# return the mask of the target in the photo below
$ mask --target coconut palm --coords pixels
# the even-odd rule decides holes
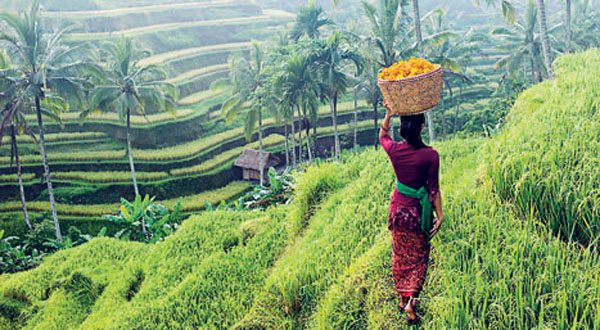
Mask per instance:
[[[500,3],[502,14],[506,21],[511,25],[516,22],[516,11],[514,7],[511,2],[512,1],[506,0],[483,0],[483,3],[488,6],[495,6]],[[481,4],[482,0],[474,0],[475,4],[479,7]]]
[[[138,50],[131,39],[123,37],[120,41],[105,43],[102,48],[106,61],[106,67],[103,74],[102,81],[90,94],[88,108],[80,114],[80,120],[84,120],[91,114],[98,112],[114,111],[118,113],[121,122],[126,121],[126,130],[127,150],[132,177],[135,195],[140,195],[136,177],[131,141],[131,113],[135,111],[145,116],[145,107],[150,104],[158,110],[165,110],[169,112],[175,117],[174,107],[177,96],[177,90],[173,85],[164,81],[166,74],[161,68],[155,65],[141,65],[139,60],[150,55],[149,52]],[[146,232],[145,224],[141,223],[144,233]]]
[[[452,32],[446,22],[447,11],[440,8],[436,8],[425,17],[427,23],[425,26],[426,31],[432,35],[438,35],[443,33],[447,36],[435,43],[430,43],[426,49],[427,57],[444,68],[444,84],[453,100],[454,96],[453,89],[453,82],[459,82],[461,91],[464,83],[472,83],[471,79],[464,74],[467,65],[475,54],[480,53],[479,41],[482,36],[478,32],[473,29],[469,29],[466,33],[460,35]],[[445,139],[446,133],[444,110],[444,97],[441,98],[443,135]],[[456,102],[457,106],[454,123],[454,132],[456,135],[457,129],[457,121],[459,110],[459,102]]]
[[[306,36],[312,39],[318,39],[321,33],[320,29],[325,26],[333,24],[333,21],[326,17],[324,10],[320,6],[316,6],[314,1],[310,1],[308,6],[300,8],[297,14],[295,23],[290,33],[290,38],[294,41],[298,41],[302,36]]]
[[[222,113],[228,124],[240,113],[243,112],[245,116],[245,131],[246,139],[250,141],[258,121],[259,149],[260,185],[264,185],[264,170],[263,166],[264,162],[263,149],[263,112],[265,109],[270,110],[275,110],[273,106],[265,106],[271,104],[271,99],[266,87],[268,78],[266,71],[266,60],[264,52],[261,46],[258,42],[253,42],[250,54],[250,60],[240,56],[233,57],[230,63],[230,69],[229,78],[220,81],[229,86],[232,94],[221,106]],[[250,104],[249,108],[244,107],[248,104]]]
[[[531,78],[531,82],[541,81],[543,76],[548,74],[543,60],[541,40],[538,28],[539,21],[537,18],[538,13],[535,0],[528,0],[526,6],[523,16],[519,17],[515,24],[507,28],[497,28],[492,31],[492,35],[498,37],[501,46],[497,48],[507,54],[495,63],[494,69],[506,68],[509,74],[513,74],[520,70],[524,64],[528,64],[530,68]],[[548,31],[551,33],[559,29],[561,25],[556,25]],[[551,34],[551,40],[556,42],[553,36]]]
[[[570,37],[570,51],[581,51],[593,47],[600,47],[600,14],[593,9],[594,0],[579,0],[574,3],[574,7],[572,25]]]
[[[11,167],[13,159],[15,161],[17,173],[20,197],[23,211],[24,219],[28,228],[33,230],[27,210],[26,201],[22,177],[22,173],[16,136],[15,125],[20,133],[26,133],[34,138],[33,131],[28,127],[24,117],[24,112],[25,108],[24,103],[23,94],[18,92],[17,78],[10,76],[17,72],[10,69],[10,61],[3,51],[0,51],[0,117],[2,120],[0,123],[0,145],[5,132],[10,127],[11,153]]]
[[[354,80],[344,69],[348,63],[353,63],[359,76],[362,71],[362,63],[359,54],[350,48],[347,38],[340,32],[338,32],[331,35],[327,41],[321,44],[313,59],[317,67],[320,79],[323,83],[323,92],[329,102],[332,118],[332,122],[334,130],[334,142],[335,157],[338,158],[340,151],[340,144],[337,123],[337,109],[338,97],[346,92]]]
[[[566,26],[565,35],[565,42],[566,54],[570,53],[570,49],[571,29],[571,0],[566,0],[565,5],[566,3],[566,15],[565,22]]]
[[[376,61],[368,57],[364,57],[365,61],[365,68],[359,78],[358,90],[360,95],[366,98],[367,104],[372,106],[373,111],[374,129],[374,143],[376,149],[379,143],[378,132],[378,108],[383,101],[383,96],[378,85],[378,74],[380,67]]]
[[[554,74],[552,66],[552,60],[551,56],[550,49],[547,24],[546,12],[544,0],[537,0],[538,16],[542,47],[544,58],[545,67],[549,77],[552,80],[554,80]]]
[[[400,7],[397,0],[378,0],[375,5],[365,1],[361,1],[362,8],[371,26],[371,32],[366,41],[377,50],[378,56],[377,61],[381,67],[385,67],[390,66],[400,58],[408,55],[413,50],[405,48],[407,44],[406,38],[409,33],[408,18],[405,11],[399,11]]]
[[[302,160],[302,144],[301,125],[302,121],[315,123],[317,119],[318,109],[319,86],[312,68],[310,56],[298,54],[294,52],[289,57],[275,83],[278,92],[281,96],[281,101],[284,108],[291,109],[292,115],[292,137],[294,134],[294,127],[293,115],[294,109],[298,111],[299,121],[299,147],[300,163]],[[306,144],[309,160],[312,161],[312,154],[309,139],[309,131],[307,128],[307,135]]]
[[[0,21],[4,24],[6,32],[0,34],[0,43],[6,46],[13,58],[19,81],[19,93],[23,95],[26,103],[34,105],[37,119],[39,142],[57,240],[62,242],[62,236],[58,220],[51,177],[46,153],[42,115],[56,117],[56,113],[71,107],[80,107],[83,103],[84,96],[82,87],[87,84],[87,80],[80,77],[81,70],[95,67],[81,58],[86,45],[67,45],[64,41],[64,34],[72,30],[72,26],[68,26],[54,33],[48,34],[43,31],[41,22],[39,1],[34,1],[28,12],[19,16],[8,13],[0,13]]]

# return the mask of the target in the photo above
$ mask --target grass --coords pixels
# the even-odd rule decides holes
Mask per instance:
[[[497,147],[486,150],[489,174],[495,178],[494,189],[504,200],[511,201],[522,216],[534,216],[545,220],[548,227],[565,239],[572,238],[585,244],[596,240],[600,231],[600,173],[600,143],[598,138],[600,130],[600,89],[600,53],[596,50],[582,54],[563,57],[556,62],[558,79],[554,82],[545,82],[524,92],[515,105],[507,126],[500,136]]]
[[[207,90],[199,92],[187,96],[183,98],[178,101],[180,105],[184,106],[189,105],[196,104],[214,97],[218,96],[223,93],[221,91],[213,90]]]
[[[132,124],[137,125],[160,123],[175,119],[170,113],[164,112],[152,114],[146,116],[138,115],[132,115],[130,119]],[[122,123],[122,122],[117,113],[108,112],[106,113],[98,113],[90,115],[87,120],[114,122]],[[70,122],[79,121],[79,112],[69,112],[61,115],[61,120],[64,122]],[[176,109],[176,118],[183,118],[192,115],[195,111],[192,109]],[[26,120],[35,120],[35,115],[25,115]],[[99,133],[70,133],[73,134],[101,134]],[[57,134],[67,134],[65,133],[54,133]]]
[[[184,197],[158,201],[160,203],[172,209],[181,198],[182,204],[182,212],[202,211],[205,207],[205,202],[213,204],[217,204],[223,201],[228,201],[238,196],[250,188],[250,183],[242,181],[235,181],[224,187],[218,189]],[[117,203],[111,204],[76,205],[57,203],[57,211],[60,216],[76,216],[96,218],[106,214],[117,214],[120,204]],[[29,211],[36,212],[49,213],[51,211],[49,202],[30,201],[26,204]],[[20,202],[6,202],[0,204],[0,212],[12,212],[22,210],[22,206]]]
[[[52,172],[52,178],[56,180],[79,181],[94,183],[105,183],[124,182],[128,182],[132,180],[131,172],[102,172],[80,171],[71,171],[69,172]],[[169,173],[163,172],[136,172],[136,176],[137,180],[142,182],[147,181],[153,181],[167,178]]]
[[[6,175],[0,175],[0,183],[17,183],[18,179],[17,174],[10,174]],[[35,178],[35,174],[31,173],[24,173],[23,172],[22,177],[23,182],[26,182],[34,179]],[[16,167],[15,170],[16,172]]]
[[[243,49],[251,46],[251,42],[236,42],[238,43],[233,43],[214,45],[200,47],[188,48],[160,54],[155,55],[140,61],[141,65],[157,64],[161,64],[170,61],[188,56],[217,51],[236,50]]]
[[[205,76],[212,73],[229,69],[229,64],[220,64],[202,68],[195,70],[193,70],[183,73],[180,75],[167,80],[170,83],[175,84],[179,84],[184,82],[189,81],[201,76]]]
[[[398,301],[391,278],[391,256],[387,217],[394,178],[386,153],[369,147],[354,155],[345,154],[339,162],[322,162],[308,167],[304,173],[296,173],[295,194],[290,204],[271,208],[263,212],[205,212],[186,221],[181,229],[163,243],[153,246],[103,239],[49,256],[38,269],[13,275],[0,275],[0,304],[6,309],[11,304],[16,313],[0,315],[0,325],[5,327],[96,329],[100,328],[315,329],[409,329],[397,307]],[[456,139],[434,145],[441,155],[441,189],[445,207],[445,223],[433,242],[432,258],[420,306],[424,329],[600,329],[600,262],[595,244],[583,245],[573,238],[557,236],[551,226],[552,210],[540,210],[534,200],[564,202],[548,183],[556,184],[557,176],[573,186],[572,201],[584,211],[592,212],[595,205],[586,203],[588,196],[578,194],[584,187],[593,191],[598,168],[587,151],[597,152],[598,73],[600,50],[559,59],[556,81],[534,87],[520,97],[502,133],[491,139]],[[60,285],[82,274],[104,289],[91,304],[75,304],[79,296]],[[528,197],[526,187],[534,182],[545,190],[533,191],[535,198]],[[582,180],[574,181],[562,168],[572,170]],[[564,155],[572,163],[560,163],[554,154]],[[538,178],[535,168],[547,170]],[[505,185],[512,196],[501,192]],[[534,113],[539,126],[530,121]]]
[[[44,12],[44,16],[66,18],[71,17],[76,18],[98,16],[109,16],[124,15],[134,13],[158,11],[162,11],[170,9],[193,8],[199,8],[216,6],[234,3],[232,0],[220,0],[218,1],[213,1],[207,2],[203,1],[197,2],[191,2],[175,3],[155,5],[130,7],[126,8],[120,8],[100,10],[78,11],[48,11]]]
[[[102,139],[108,137],[107,133],[95,132],[69,133],[64,132],[59,133],[53,133],[45,135],[45,142],[49,143],[56,142],[76,141],[93,140]],[[28,135],[21,135],[16,137],[19,144],[24,143],[36,143],[38,142]],[[8,143],[9,138],[5,136],[2,142]]]
[[[203,173],[227,163],[232,163],[245,149],[249,148],[258,149],[258,142],[255,142],[242,147],[231,149],[222,153],[215,157],[200,164],[190,167],[172,170],[171,172],[173,176],[177,176],[194,175]],[[263,148],[271,148],[282,145],[285,139],[285,138],[279,134],[274,134],[263,139]]]
[[[192,157],[212,148],[224,142],[229,141],[244,136],[243,129],[244,128],[240,127],[218,134],[175,146],[157,149],[137,149],[133,151],[135,161],[144,161],[148,162],[180,160]],[[61,161],[74,162],[111,161],[124,160],[126,155],[124,150],[108,150],[104,151],[84,152],[54,153],[48,153],[49,161],[57,162]],[[353,102],[346,102],[338,105],[338,113],[341,115],[354,111],[354,107]],[[22,164],[41,163],[41,156],[37,155],[23,155],[21,158]],[[86,133],[58,133],[55,135],[50,134],[54,139],[59,140],[62,135],[65,134],[65,138],[76,138],[78,134],[85,136]],[[326,118],[329,114],[329,106],[322,106],[319,110],[319,116],[323,116]],[[267,118],[263,123],[265,128],[277,125],[276,121],[272,118]],[[6,165],[10,163],[10,157],[0,157],[0,165]],[[366,105],[365,101],[359,101],[359,112],[368,111],[365,107]],[[331,128],[318,128],[319,135],[324,130],[328,131]],[[91,133],[90,137],[95,133]]]
[[[85,33],[73,33],[69,35],[73,40],[89,40],[100,39],[123,34],[133,37],[145,34],[154,33],[158,31],[165,32],[183,28],[213,26],[222,26],[230,24],[234,24],[258,22],[264,21],[269,19],[269,16],[262,15],[260,16],[229,18],[192,22],[172,23],[160,24],[129,29],[120,31]]]

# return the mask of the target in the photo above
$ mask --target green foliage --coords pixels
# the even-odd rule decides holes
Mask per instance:
[[[122,198],[119,214],[115,216],[111,215],[103,215],[104,219],[120,224],[126,224],[129,226],[118,233],[115,237],[129,240],[133,240],[153,244],[163,240],[177,229],[181,219],[181,202],[177,202],[171,213],[168,208],[160,204],[154,203],[154,198],[150,198],[147,194],[143,199],[138,195],[132,203]]]
[[[558,69],[556,83],[543,83],[525,91],[515,104],[514,111],[509,115],[506,128],[498,138],[498,143],[486,150],[489,174],[493,179],[494,188],[501,198],[512,202],[521,215],[539,217],[556,233],[567,239],[571,238],[587,244],[596,241],[600,230],[600,205],[597,196],[600,180],[597,169],[599,165],[597,156],[600,151],[597,136],[600,125],[598,114],[600,54],[596,49],[582,54],[561,57],[555,64]]]
[[[0,274],[7,273],[14,273],[30,269],[36,267],[41,263],[43,254],[42,254],[34,248],[29,254],[25,247],[20,245],[14,246],[10,241],[15,241],[19,238],[13,236],[4,238],[4,230],[0,230]]]

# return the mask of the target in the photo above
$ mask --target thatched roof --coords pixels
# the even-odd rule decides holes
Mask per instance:
[[[259,161],[259,157],[260,153],[258,150],[250,149],[245,149],[243,152],[235,162],[234,165],[241,168],[250,169],[258,171],[260,170]],[[263,152],[263,159],[264,169],[276,166],[280,163],[280,159],[271,153],[269,152]]]

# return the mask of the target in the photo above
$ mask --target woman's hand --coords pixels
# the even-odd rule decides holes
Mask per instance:
[[[434,220],[434,227],[431,229],[430,234],[430,239],[434,237],[438,232],[440,228],[443,221],[443,217],[438,217],[438,218]]]
[[[392,111],[388,103],[387,104],[387,100],[384,99],[383,104],[386,110],[386,118],[391,118],[395,116],[395,115]]]

